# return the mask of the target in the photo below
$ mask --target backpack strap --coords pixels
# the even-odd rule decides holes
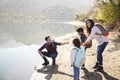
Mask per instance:
[[[80,48],[81,49],[81,47],[79,48],[77,47],[73,47],[72,50],[77,50],[78,52]]]
[[[102,25],[98,24],[94,25],[101,30],[100,31],[102,32],[102,34],[98,33],[94,33],[98,35],[103,35],[108,34],[108,32]]]
[[[101,30],[100,31],[102,32],[102,34],[98,33],[94,33],[98,35],[103,35],[103,29],[102,28],[104,27],[99,24],[94,25]]]
[[[73,47],[73,50],[78,50],[78,48],[77,47]]]

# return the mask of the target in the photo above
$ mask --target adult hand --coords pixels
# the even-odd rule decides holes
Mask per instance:
[[[83,45],[81,46],[86,46],[86,42],[85,42],[81,44]]]
[[[61,45],[68,44],[70,43],[68,42],[64,42],[66,43],[61,43]]]
[[[71,64],[71,67],[73,67],[73,64]]]
[[[66,44],[69,44],[69,42],[66,42]]]

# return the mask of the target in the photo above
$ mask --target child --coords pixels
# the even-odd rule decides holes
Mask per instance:
[[[80,37],[81,43],[83,44],[86,40],[87,38],[85,34],[84,33],[83,27],[82,29],[81,27],[76,30],[78,34]],[[80,68],[84,69],[85,68],[85,64],[82,64],[84,65]],[[86,49],[86,48],[85,47],[85,49]]]
[[[84,43],[85,42],[87,38],[85,34],[84,35],[84,31],[83,28],[79,28],[76,30],[78,34],[80,37],[81,43]]]
[[[83,57],[78,55],[78,54],[82,54],[83,50],[82,52],[83,48],[83,47],[80,46],[80,40],[77,38],[76,37],[73,41],[74,48],[72,49],[70,58],[71,62],[71,68],[73,65],[74,76],[74,80],[79,80],[79,70],[80,68],[78,67],[82,66],[84,62],[85,59],[81,58]],[[80,60],[82,61],[78,62],[80,59],[79,60],[77,59],[78,57],[82,59]],[[77,65],[76,63],[77,61]],[[80,66],[78,66],[79,64]],[[82,64],[81,65],[81,63],[82,63]]]

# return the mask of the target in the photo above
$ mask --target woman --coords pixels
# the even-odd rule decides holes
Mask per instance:
[[[97,33],[102,34],[101,30],[95,25],[94,26],[94,21],[90,19],[89,18],[86,22],[86,26],[88,35],[88,39],[85,41],[86,42],[82,44],[85,45],[91,41],[92,39],[96,39],[99,44],[97,48],[97,61],[94,67],[92,67],[96,70],[94,71],[103,71],[103,58],[102,54],[107,45],[109,40],[108,40],[107,36],[95,34]]]

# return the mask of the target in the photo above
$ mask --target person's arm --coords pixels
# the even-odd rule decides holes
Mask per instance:
[[[41,51],[45,48],[45,44],[41,46],[38,50],[39,53],[41,53]]]
[[[70,57],[71,65],[72,67],[74,64],[77,52],[77,49],[72,49]]]
[[[69,42],[63,42],[65,43],[61,43],[61,45],[69,44]]]
[[[69,42],[59,43],[60,42],[55,42],[56,45],[62,45],[69,44]]]
[[[94,37],[97,30],[96,31],[96,27],[94,27],[91,32],[91,33],[87,39],[83,44],[84,47],[87,43],[91,43],[90,42]]]

